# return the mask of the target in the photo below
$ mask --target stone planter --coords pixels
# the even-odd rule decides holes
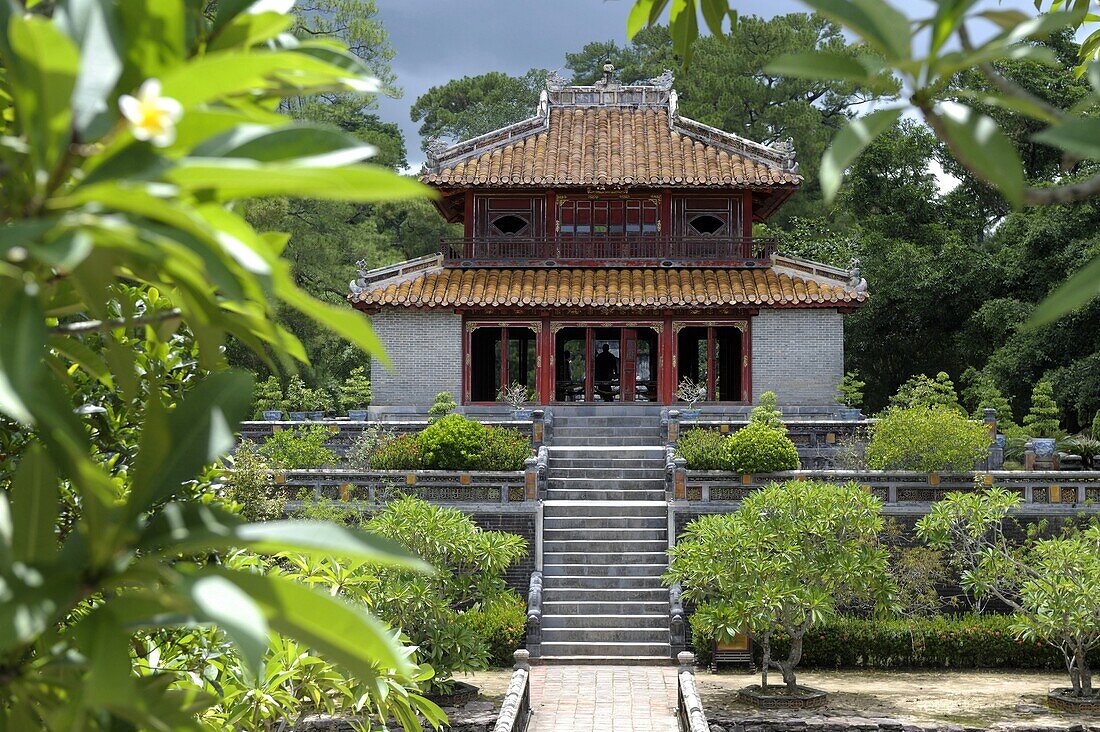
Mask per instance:
[[[738,698],[760,709],[789,709],[794,710],[823,708],[827,702],[827,696],[826,692],[808,687],[798,686],[796,695],[787,695],[785,686],[769,685],[766,691],[762,691],[760,685],[751,685],[738,690]]]
[[[282,410],[266,410],[262,412],[263,419],[269,421],[281,421],[283,417],[283,413]]]
[[[364,409],[360,410],[348,410],[347,415],[350,420],[357,421],[367,421],[368,417],[368,410]]]
[[[325,417],[325,411],[310,411],[305,413],[307,419],[317,421],[323,420]]]
[[[513,413],[513,419],[519,421],[524,421],[532,419],[534,411],[533,409],[516,409]]]
[[[701,409],[681,409],[679,415],[680,422],[693,422],[698,420],[701,414]]]
[[[1054,688],[1048,693],[1047,702],[1050,707],[1061,710],[1075,713],[1100,714],[1100,694],[1095,694],[1090,697],[1083,697],[1073,696],[1073,690],[1069,687]]]
[[[1031,447],[1035,454],[1036,458],[1041,460],[1046,459],[1053,459],[1056,454],[1056,440],[1053,438],[1033,438],[1031,441]]]
[[[428,698],[441,706],[458,706],[463,705],[477,698],[479,693],[479,688],[463,681],[456,681],[452,690],[449,694],[441,695],[428,695]]]
[[[290,420],[295,421],[305,421],[307,418],[307,412],[301,411],[290,411],[289,414]]]
[[[855,408],[843,407],[838,410],[838,418],[847,421],[854,421],[864,419],[860,408]]]

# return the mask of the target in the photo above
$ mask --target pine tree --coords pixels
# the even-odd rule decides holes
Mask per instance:
[[[1051,382],[1044,379],[1037,383],[1032,393],[1030,410],[1024,419],[1024,425],[1030,436],[1047,438],[1057,437],[1060,431],[1059,424],[1060,410],[1053,396],[1053,388]]]
[[[947,373],[940,371],[933,380],[924,374],[919,374],[912,377],[901,386],[896,394],[890,398],[890,406],[902,408],[909,408],[942,406],[960,412],[965,412],[958,400],[954,385]]]

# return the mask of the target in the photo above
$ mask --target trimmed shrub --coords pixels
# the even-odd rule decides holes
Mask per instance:
[[[1031,437],[1048,438],[1058,437],[1061,433],[1060,428],[1060,410],[1053,396],[1053,390],[1051,382],[1045,379],[1039,381],[1034,388],[1032,393],[1030,410],[1024,419],[1024,426]]]
[[[783,430],[774,428],[762,422],[752,422],[726,439],[725,450],[730,470],[741,473],[765,473],[798,469],[800,463],[796,447]]]
[[[429,423],[433,423],[446,416],[454,413],[458,406],[453,397],[449,392],[440,392],[435,395],[433,404],[428,411],[428,419]]]
[[[285,470],[318,468],[336,463],[338,458],[335,452],[324,445],[332,435],[325,426],[314,425],[290,430],[283,430],[266,439],[258,451],[271,462],[272,466]]]
[[[944,407],[960,413],[966,413],[959,403],[953,382],[945,372],[939,372],[934,379],[922,374],[915,375],[901,385],[897,393],[891,397],[889,403],[890,407],[903,409]]]
[[[489,440],[486,427],[478,422],[456,414],[450,414],[431,424],[419,434],[418,439],[425,468],[456,470],[470,470],[479,468]]]
[[[343,413],[347,414],[348,410],[365,408],[370,404],[372,397],[371,384],[364,367],[357,367],[352,369],[349,375],[337,389],[339,403]]]
[[[523,470],[525,460],[533,454],[529,439],[517,429],[486,427],[486,435],[485,448],[480,457],[479,469],[490,471],[510,471]]]
[[[777,405],[777,395],[771,391],[766,391],[760,395],[759,401],[758,405],[751,410],[750,417],[750,423],[759,423],[786,433],[786,428],[783,423],[782,418],[782,414]]]
[[[379,425],[371,425],[366,428],[354,439],[345,456],[349,466],[358,469],[370,469],[373,456],[380,446],[393,436]]]
[[[501,595],[466,612],[463,617],[467,625],[473,629],[488,647],[490,665],[498,667],[511,667],[513,663],[513,652],[523,646],[525,637],[526,603],[513,591],[509,590]]]
[[[816,668],[855,668],[878,669],[918,668],[972,668],[1065,669],[1062,655],[1058,650],[1040,641],[1018,639],[1015,628],[1021,619],[1013,615],[984,614],[974,615],[887,619],[840,616],[813,626],[805,635],[801,666]],[[701,663],[709,663],[715,631],[706,626],[704,618],[691,618],[692,642]],[[789,640],[778,635],[773,643],[773,655],[786,653]]]
[[[705,429],[695,428],[686,431],[681,435],[677,444],[677,455],[685,459],[687,468],[693,470],[733,470],[729,454],[725,447],[728,438],[717,431]]]
[[[882,470],[908,470],[926,472],[971,470],[976,462],[985,458],[991,441],[983,423],[971,420],[950,406],[904,408],[889,408],[872,429],[872,438],[867,448],[866,457],[869,467]]]
[[[253,395],[254,404],[253,419],[263,419],[263,411],[283,410],[283,397],[282,388],[276,376],[269,376],[266,380],[257,383]]]
[[[372,470],[415,470],[424,466],[419,442],[417,434],[408,433],[397,435],[387,434],[379,439],[369,456],[369,465]]]

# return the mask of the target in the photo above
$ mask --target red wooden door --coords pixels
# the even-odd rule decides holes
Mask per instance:
[[[620,372],[620,390],[621,400],[625,402],[632,402],[635,398],[636,377],[637,369],[636,365],[637,355],[637,341],[636,330],[632,328],[623,328],[621,335],[621,352],[622,356]]]

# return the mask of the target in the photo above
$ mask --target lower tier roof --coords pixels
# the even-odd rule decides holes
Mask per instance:
[[[674,308],[699,308],[737,306],[809,307],[853,307],[867,301],[866,283],[853,283],[831,272],[812,267],[799,268],[797,262],[790,262],[796,266],[751,269],[681,268],[448,268],[439,266],[378,280],[362,279],[349,296],[349,302],[366,311],[386,307],[444,308],[498,307],[531,308],[560,307],[630,308],[649,307]]]

